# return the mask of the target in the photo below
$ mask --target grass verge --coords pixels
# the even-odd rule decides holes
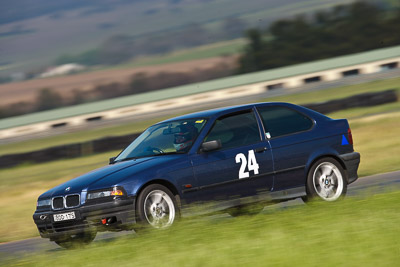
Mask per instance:
[[[96,168],[106,165],[109,157],[116,155],[120,151],[114,151],[91,156],[88,157],[56,161],[42,164],[30,165],[25,165],[14,168],[0,170],[0,213],[8,216],[0,216],[0,243],[15,240],[38,236],[37,230],[32,218],[32,216],[36,208],[37,197],[45,191],[55,186]]]
[[[364,176],[398,170],[400,169],[400,129],[399,125],[400,117],[400,112],[394,112],[385,114],[372,116],[351,120],[350,119],[350,124],[353,134],[355,150],[361,153],[361,161],[358,174]]]
[[[361,198],[355,198],[333,203],[316,203],[312,206],[303,205],[287,209],[277,209],[265,210],[257,216],[233,218],[226,216],[191,219],[183,221],[171,229],[160,231],[152,231],[138,236],[131,234],[110,242],[97,242],[85,248],[69,251],[61,249],[42,253],[38,255],[29,255],[22,258],[14,259],[4,257],[3,262],[4,266],[42,266],[46,265],[69,266],[107,266],[111,265],[126,266],[136,265],[141,266],[305,266],[318,266],[322,264],[328,266],[396,266],[400,259],[399,227],[400,215],[397,211],[400,198],[400,191]]]

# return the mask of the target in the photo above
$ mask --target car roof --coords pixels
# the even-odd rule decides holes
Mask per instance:
[[[230,106],[226,107],[211,109],[197,112],[193,113],[187,114],[169,119],[166,120],[162,122],[165,122],[179,120],[191,119],[198,118],[206,118],[206,119],[221,115],[225,113],[228,113],[233,112],[236,110],[240,110],[248,108],[250,109],[255,105],[253,104],[248,104],[246,105]]]
[[[250,109],[254,107],[263,106],[273,106],[277,105],[295,108],[295,109],[299,110],[300,109],[305,109],[304,107],[300,107],[300,106],[288,103],[282,102],[259,102],[261,103],[256,103],[240,105],[224,107],[220,108],[211,109],[193,113],[188,114],[176,117],[162,121],[162,122],[166,122],[180,120],[191,119],[202,118],[209,119],[214,117],[218,117],[225,114],[237,111],[248,109]]]

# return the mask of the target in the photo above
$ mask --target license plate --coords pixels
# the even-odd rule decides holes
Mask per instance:
[[[55,222],[59,221],[72,220],[76,218],[75,213],[74,211],[71,212],[59,214],[54,214],[53,217]]]

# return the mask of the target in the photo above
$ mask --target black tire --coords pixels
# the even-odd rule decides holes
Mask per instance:
[[[341,164],[336,160],[332,158],[323,158],[318,160],[313,164],[308,173],[307,178],[306,186],[307,196],[302,198],[305,202],[312,200],[334,201],[342,198],[346,195],[347,191],[348,180],[347,173],[343,168]]]
[[[90,244],[95,238],[97,233],[95,229],[91,229],[84,232],[75,234],[76,235],[69,235],[61,237],[53,241],[56,243],[56,244],[63,248],[68,249],[81,248],[85,246]]]
[[[158,184],[152,184],[148,186],[140,193],[136,203],[136,211],[137,225],[134,227],[135,231],[139,231],[143,229],[160,228],[167,228],[173,225],[174,222],[179,218],[180,214],[178,205],[175,197],[169,189],[162,185]]]

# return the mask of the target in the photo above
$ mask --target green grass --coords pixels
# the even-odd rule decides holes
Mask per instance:
[[[339,111],[332,113],[328,114],[330,117],[335,118],[343,118],[352,119],[371,116],[375,115],[400,111],[400,102],[395,102],[393,103],[385,104],[371,107],[367,108],[363,107],[355,108]]]
[[[83,249],[69,250],[55,250],[33,255],[27,255],[21,258],[3,257],[3,265],[9,266],[131,266],[296,266],[397,266],[400,259],[400,214],[397,209],[400,198],[400,190],[363,198],[349,199],[334,203],[316,203],[310,206],[303,205],[287,209],[279,209],[273,208],[253,217],[232,218],[227,216],[189,219],[181,222],[173,228],[162,231],[153,231],[137,236],[131,233],[112,241],[97,242]]]
[[[400,112],[395,112],[393,113],[388,113],[381,116],[374,116],[351,120],[350,119],[350,124],[353,134],[355,150],[361,153],[361,161],[359,169],[359,176],[365,176],[380,173],[398,170],[400,169],[400,129],[399,125],[400,117]]]
[[[45,191],[55,186],[94,169],[108,164],[108,158],[117,155],[118,151],[109,152],[81,158],[62,160],[47,163],[32,165],[24,165],[14,168],[0,170],[0,213],[8,215],[0,217],[0,243],[12,240],[16,240],[31,237],[38,235],[37,230],[33,222],[32,217],[36,207],[36,201],[38,196]]]
[[[400,112],[389,113],[384,116],[368,117],[361,119],[350,120],[350,124],[353,134],[355,150],[361,153],[361,161],[359,169],[359,176],[365,176],[380,173],[394,171],[400,169],[400,129],[399,125],[400,117]]]

